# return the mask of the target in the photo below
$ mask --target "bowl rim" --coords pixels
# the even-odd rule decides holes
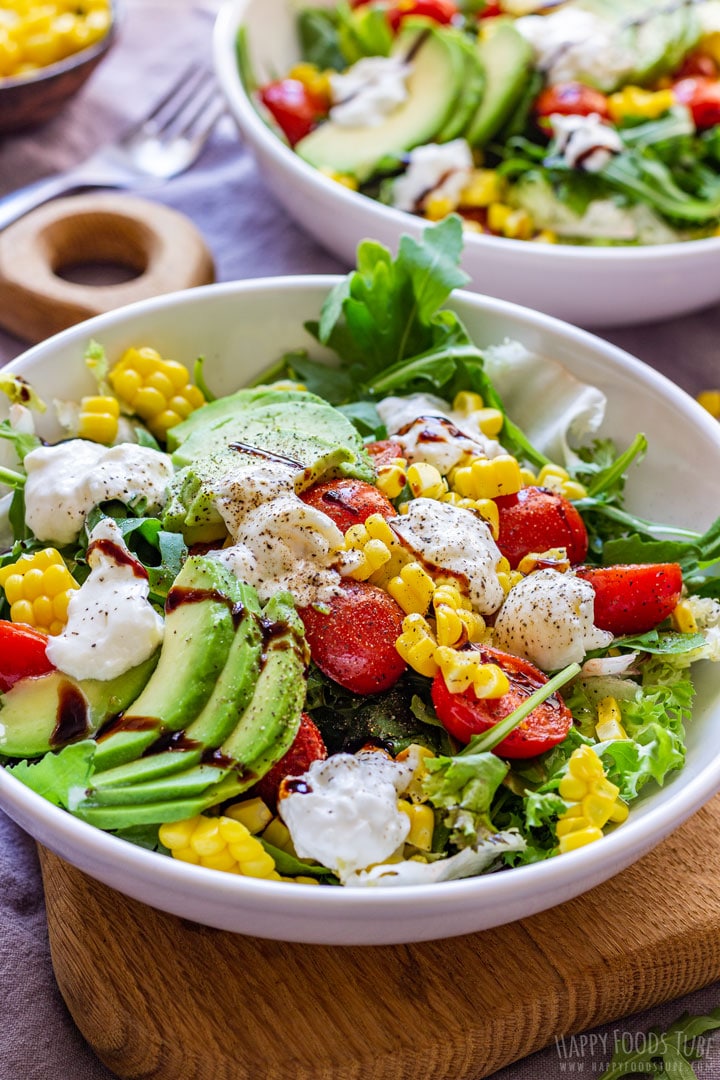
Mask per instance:
[[[170,896],[175,888],[190,897],[210,893],[221,903],[242,900],[261,906],[271,914],[284,915],[290,896],[299,916],[362,917],[410,903],[420,905],[425,915],[441,915],[452,899],[454,907],[473,901],[497,904],[515,899],[519,888],[543,896],[587,882],[570,895],[582,892],[638,859],[720,790],[720,755],[710,759],[689,783],[683,783],[681,771],[673,778],[679,785],[660,806],[628,821],[621,828],[605,836],[599,845],[592,844],[557,858],[466,879],[393,888],[320,888],[289,883],[245,878],[193,866],[151,852],[86,823],[45,800],[0,767],[0,809],[34,819],[40,833],[53,834],[61,848],[66,841],[111,864],[122,862],[131,879],[163,881],[162,889]],[[81,323],[29,349],[7,366],[6,370],[26,372],[27,367],[72,339],[91,337],[100,340],[107,327],[173,307],[184,300],[202,305],[205,297],[234,297],[237,293],[303,291],[321,296],[343,279],[342,275],[299,275],[219,283],[144,300]],[[568,343],[603,357],[615,369],[643,379],[644,384],[675,399],[720,444],[720,428],[715,420],[672,381],[622,349],[589,332],[550,316],[501,299],[457,289],[450,300],[504,316],[541,334],[559,334]]]
[[[236,121],[251,144],[257,143],[279,166],[293,171],[302,181],[319,185],[319,191],[351,210],[363,208],[399,231],[428,226],[428,221],[384,204],[334,181],[300,158],[262,118],[253,104],[239,75],[235,45],[237,32],[244,24],[244,14],[251,5],[260,0],[224,0],[216,17],[213,35],[213,49],[216,69],[222,89],[236,113]],[[484,255],[494,251],[521,253],[528,262],[544,264],[546,259],[600,262],[607,263],[618,259],[631,264],[694,258],[698,252],[720,253],[720,236],[656,244],[597,247],[564,243],[550,244],[534,244],[526,241],[477,233],[464,229],[464,244],[470,250],[476,249]]]
[[[120,0],[110,0],[111,20],[106,33],[94,43],[51,64],[39,68],[25,75],[0,78],[0,95],[4,90],[18,89],[39,84],[45,80],[64,75],[103,55],[110,47],[117,35],[120,16]]]

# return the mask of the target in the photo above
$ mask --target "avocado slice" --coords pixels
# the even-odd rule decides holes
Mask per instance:
[[[440,143],[449,142],[464,135],[467,125],[478,109],[483,94],[485,83],[485,72],[475,43],[463,33],[449,29],[444,30],[446,36],[450,35],[463,55],[465,67],[463,85],[452,114],[434,140]]]
[[[92,735],[111,719],[124,710],[142,691],[158,662],[159,650],[146,661],[112,680],[76,680],[58,671],[20,680],[0,698],[0,754],[9,757],[35,757],[66,744]]]
[[[477,47],[485,75],[485,89],[479,106],[467,125],[466,138],[472,147],[485,146],[508,120],[519,101],[533,65],[533,48],[510,21],[497,20],[498,24],[490,35],[478,42]]]
[[[263,635],[260,618],[262,609],[255,590],[251,586],[240,583],[242,616],[236,631],[224,666],[204,707],[194,721],[184,730],[176,748],[155,753],[96,773],[92,785],[99,790],[148,783],[187,769],[199,763],[206,750],[215,748],[230,734],[252,697],[260,670],[263,641]]]
[[[223,454],[230,447],[234,447],[234,460],[257,461],[263,453],[287,458],[312,471],[308,482],[314,482],[332,466],[323,462],[335,460],[338,474],[373,481],[374,472],[358,431],[344,414],[316,395],[303,391],[255,390],[237,393],[203,407],[173,429],[173,462],[179,470],[200,460]]]
[[[164,638],[156,670],[140,695],[111,729],[99,737],[94,766],[98,772],[140,756],[162,733],[180,731],[195,719],[208,701],[226,661],[233,640],[241,595],[239,582],[221,562],[209,556],[191,556],[186,561],[167,596]]]
[[[179,750],[150,754],[131,765],[121,766],[95,777],[83,797],[72,805],[72,812],[86,821],[104,829],[115,829],[142,824],[157,824],[189,817],[247,790],[288,751],[297,733],[305,697],[305,671],[309,658],[302,625],[289,594],[279,593],[268,602],[262,614],[262,667],[247,705],[231,732],[214,754],[205,754],[199,765],[196,750]],[[233,662],[232,651],[219,682],[223,681]],[[220,729],[213,719],[210,738],[214,741]],[[195,735],[210,718],[201,721],[195,728]],[[192,724],[183,735],[186,742],[193,728]]]
[[[376,126],[346,126],[329,119],[296,144],[295,150],[305,161],[319,169],[327,169],[354,176],[361,183],[373,177],[382,159],[389,156],[396,157],[416,146],[434,141],[452,115],[463,88],[466,73],[465,54],[457,45],[453,35],[421,20],[407,19],[393,49],[392,56],[397,59],[410,58],[412,69],[407,79],[407,99],[385,117],[384,122]]]
[[[279,390],[268,387],[246,388],[204,404],[201,409],[196,409],[184,420],[170,429],[167,436],[167,451],[173,453],[194,434],[201,430],[205,431],[216,427],[222,422],[231,421],[244,411],[266,404],[277,404],[282,402],[295,401],[320,403],[324,400],[308,391],[298,390]]]

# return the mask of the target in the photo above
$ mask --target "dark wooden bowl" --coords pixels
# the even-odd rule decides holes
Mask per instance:
[[[39,125],[53,118],[86,81],[106,54],[115,40],[117,29],[117,3],[113,1],[111,26],[107,34],[91,46],[37,71],[31,75],[14,78],[0,79],[0,133],[8,133]]]

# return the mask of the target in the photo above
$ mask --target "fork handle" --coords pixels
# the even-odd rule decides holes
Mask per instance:
[[[96,186],[89,181],[71,172],[37,181],[8,194],[0,199],[0,231],[36,207],[62,194],[71,192],[83,187]]]

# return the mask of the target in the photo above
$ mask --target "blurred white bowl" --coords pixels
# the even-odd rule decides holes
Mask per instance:
[[[680,243],[620,248],[596,248],[529,243],[467,232],[463,262],[474,290],[528,306],[586,327],[626,325],[671,318],[720,301],[720,237]],[[246,34],[253,70],[261,82],[283,76],[299,58],[294,19],[299,0],[227,0],[216,21],[214,49],[216,72],[243,137],[253,151],[270,189],[292,217],[324,246],[352,267],[358,242],[369,236],[395,249],[403,231],[419,236],[428,222],[344,188],[301,160],[261,119],[245,91],[238,73],[236,42],[241,26]],[[313,6],[331,6],[333,0],[313,0]]]
[[[123,893],[173,914],[218,928],[274,939],[327,944],[390,944],[454,936],[510,922],[565,901],[612,876],[645,853],[720,789],[720,757],[716,754],[720,696],[718,670],[707,663],[696,670],[697,695],[686,766],[661,789],[650,791],[633,809],[628,822],[596,844],[545,862],[478,878],[433,885],[371,890],[316,887],[256,880],[199,868],[144,850],[86,824],[50,804],[0,768],[0,807],[40,842],[87,873]],[[75,398],[95,390],[81,357],[90,338],[103,343],[112,359],[131,345],[148,344],[187,364],[204,354],[208,383],[221,394],[238,388],[287,351],[307,344],[315,356],[323,355],[302,328],[306,320],[315,318],[335,278],[296,277],[217,285],[148,300],[91,320],[36,346],[8,367],[28,378],[47,400]],[[452,302],[480,347],[511,338],[540,354],[558,360],[580,378],[603,389],[608,398],[608,418],[602,432],[624,444],[640,429],[649,436],[650,452],[628,484],[628,504],[639,514],[700,528],[708,525],[720,505],[720,426],[691,399],[663,377],[615,347],[553,319],[486,297],[458,292]],[[47,421],[41,433],[52,440],[62,434]]]

